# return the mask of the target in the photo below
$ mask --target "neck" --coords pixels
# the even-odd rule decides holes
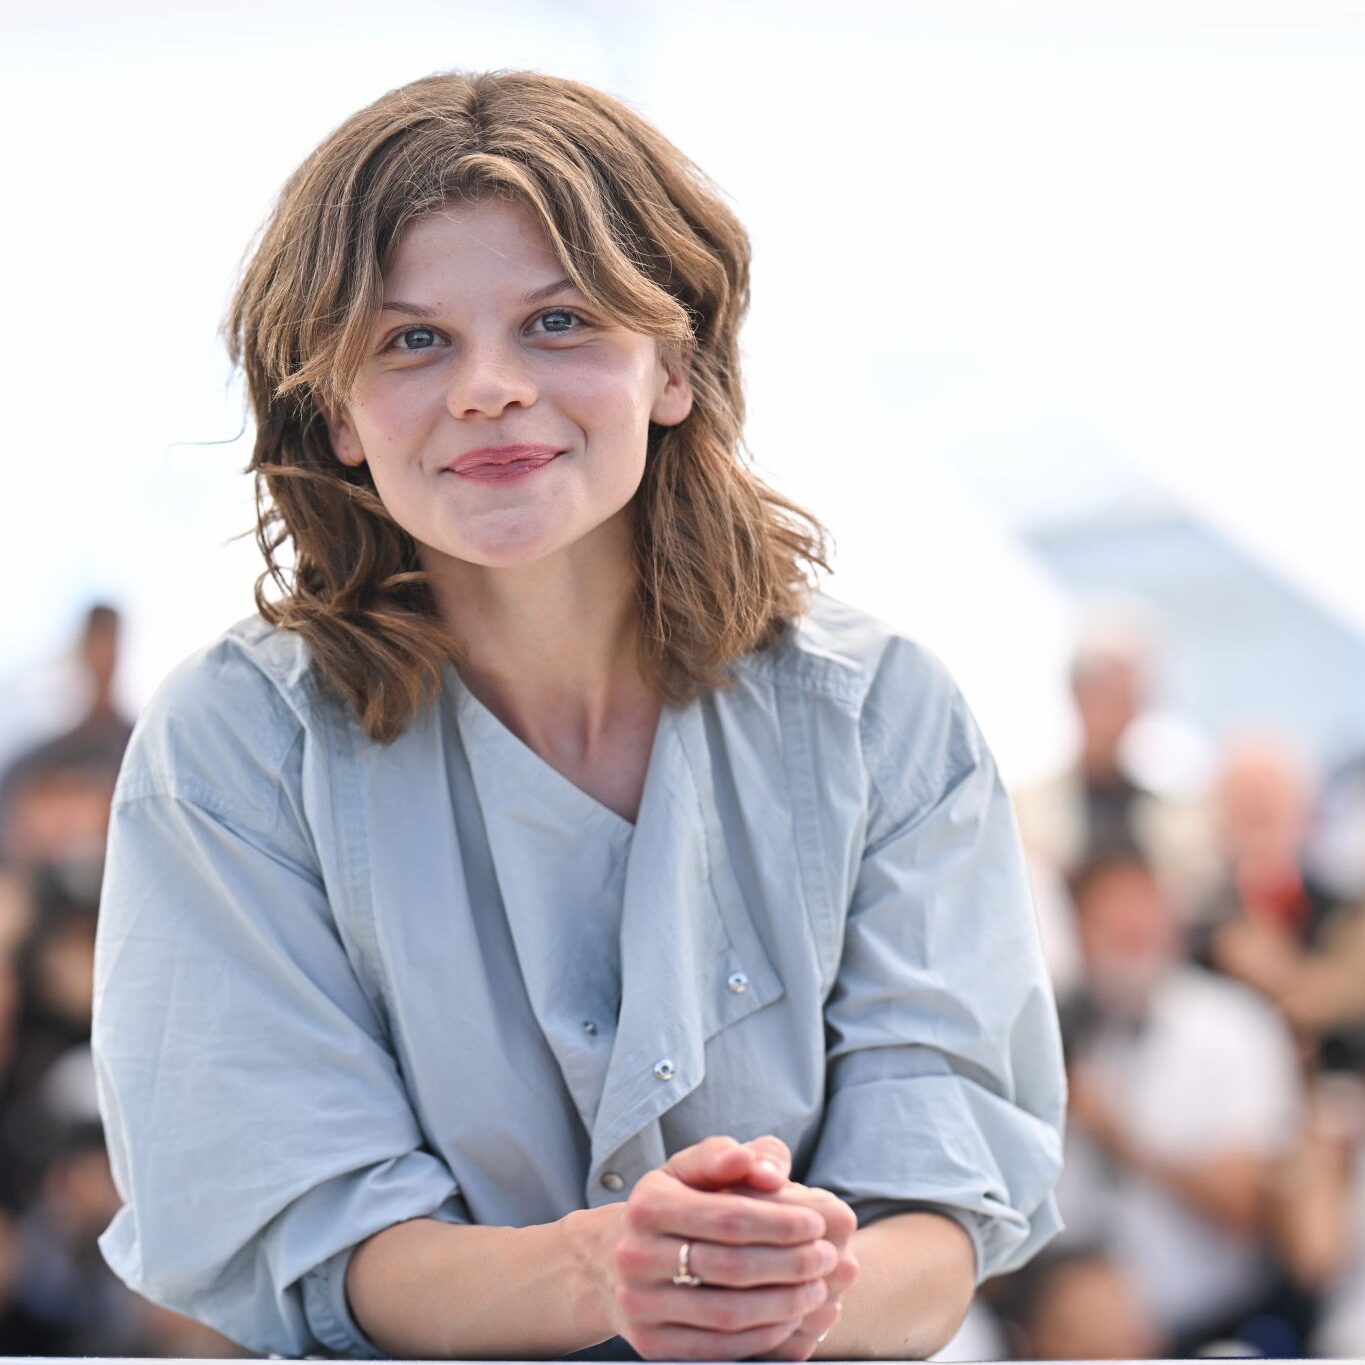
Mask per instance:
[[[512,731],[535,750],[585,761],[623,729],[632,730],[658,715],[658,703],[638,667],[639,626],[635,574],[629,543],[629,523],[622,517],[591,540],[534,563],[496,568],[445,558],[429,563],[438,610],[466,653],[458,671],[469,690]]]

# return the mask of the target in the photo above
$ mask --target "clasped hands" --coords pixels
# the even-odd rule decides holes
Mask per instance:
[[[848,1243],[858,1224],[854,1212],[833,1194],[790,1181],[790,1151],[777,1137],[762,1137],[742,1144],[732,1138],[713,1137],[682,1151],[640,1179],[622,1210],[609,1260],[617,1331],[646,1359],[764,1359],[806,1361],[840,1316],[840,1299],[859,1273]],[[674,1284],[682,1242],[690,1243],[689,1268],[701,1285]]]

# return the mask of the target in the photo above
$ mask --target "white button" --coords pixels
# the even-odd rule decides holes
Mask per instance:
[[[749,981],[747,975],[742,972],[735,972],[727,980],[728,987],[731,992],[737,994],[742,994],[748,989]]]
[[[582,1027],[587,1034],[594,1036],[598,1033],[598,1027],[594,1021],[585,1019],[582,1023]]]
[[[661,1081],[667,1081],[673,1079],[676,1074],[676,1069],[672,1060],[665,1058],[655,1064],[653,1071],[655,1078]]]
[[[624,1189],[625,1181],[621,1175],[613,1171],[607,1171],[602,1174],[600,1182],[603,1187],[612,1192],[619,1192]]]

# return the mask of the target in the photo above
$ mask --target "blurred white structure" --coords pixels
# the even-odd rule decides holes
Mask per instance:
[[[802,4],[424,0],[177,6],[166,0],[9,0],[0,81],[13,209],[0,224],[11,322],[5,330],[7,484],[0,568],[11,587],[0,613],[0,688],[56,656],[86,598],[110,597],[127,612],[128,692],[140,699],[174,661],[250,610],[257,556],[252,540],[228,541],[253,523],[240,409],[215,332],[237,261],[282,179],[330,126],[385,89],[439,67],[532,66],[601,84],[635,103],[727,189],[756,239],[754,310],[748,332],[753,448],[764,473],[827,519],[840,545],[833,591],[917,632],[957,673],[1012,779],[1024,780],[1058,761],[1070,731],[1061,681],[1071,622],[1068,604],[957,479],[960,452],[975,447],[1019,504],[1072,506],[1086,486],[1060,432],[1083,429],[1356,631],[1365,626],[1358,478],[1365,414],[1357,398],[1365,354],[1365,183],[1354,170],[1365,112],[1365,7],[1339,0],[1168,0],[1121,8],[1099,0],[922,0],[914,6]]]

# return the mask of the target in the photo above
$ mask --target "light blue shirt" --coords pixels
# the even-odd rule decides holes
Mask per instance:
[[[634,827],[556,773],[480,704],[448,665],[440,699],[388,746],[370,741],[347,706],[323,689],[301,637],[249,617],[173,670],[140,716],[116,788],[97,941],[93,1042],[101,1107],[121,1209],[98,1243],[113,1270],[133,1289],[262,1353],[379,1355],[349,1314],[343,1288],[349,1254],[367,1236],[408,1218],[522,1227],[627,1197],[635,1181],[679,1148],[713,1134],[778,1134],[793,1148],[796,1177],[846,1198],[864,1219],[923,1203],[957,1216],[973,1238],[979,1280],[1018,1267],[1061,1229],[1052,1190],[1060,1171],[1065,1088],[1056,1016],[1010,806],[989,752],[958,690],[932,653],[822,594],[784,643],[733,665],[734,686],[662,712]]]

